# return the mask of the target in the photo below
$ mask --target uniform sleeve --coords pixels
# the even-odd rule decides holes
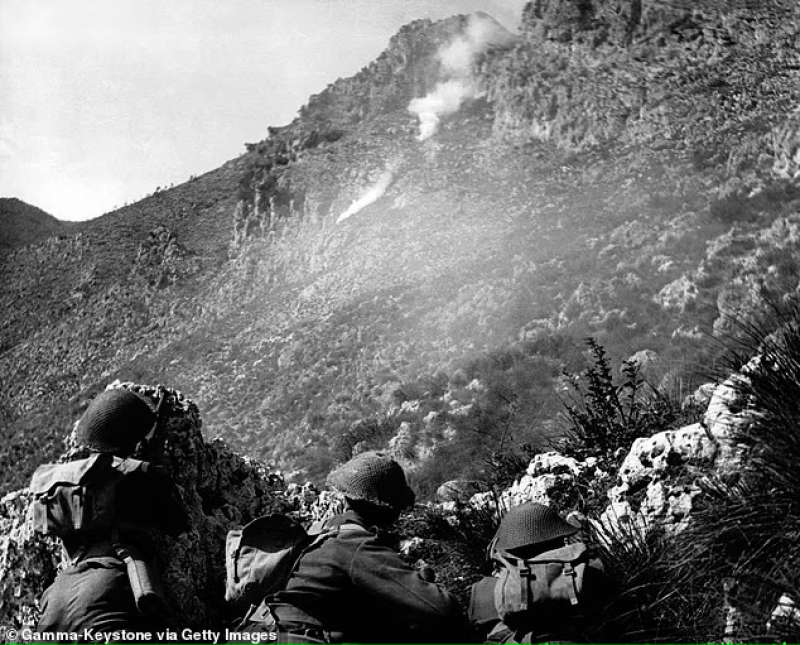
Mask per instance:
[[[351,563],[349,574],[353,584],[368,595],[376,610],[389,617],[393,624],[387,624],[387,629],[398,629],[428,640],[451,641],[463,639],[466,632],[466,622],[459,606],[454,597],[439,585],[426,581],[393,550],[366,539],[357,549]]]

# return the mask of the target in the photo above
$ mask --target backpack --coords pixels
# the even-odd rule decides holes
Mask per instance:
[[[503,566],[494,588],[494,604],[500,619],[511,626],[530,619],[534,615],[541,617],[565,614],[577,614],[583,601],[584,577],[587,565],[592,560],[585,544],[578,542],[545,552],[528,559],[522,559],[503,551],[495,551],[492,557]]]
[[[150,467],[150,463],[130,458],[124,459],[105,453],[95,453],[84,459],[63,463],[41,465],[33,474],[29,488],[34,497],[33,506],[33,527],[36,532],[61,537],[90,532],[112,532],[117,526],[116,490],[119,484],[129,475],[139,472],[146,472]]]
[[[272,514],[255,519],[242,528],[229,531],[226,538],[226,583],[225,598],[227,602],[257,605],[267,596],[285,588],[290,576],[303,555],[343,529],[362,529],[357,525],[350,523],[324,530],[320,524],[315,524],[308,533],[299,522],[284,515]]]
[[[159,616],[166,612],[166,605],[154,563],[145,558],[135,545],[118,542],[120,528],[126,528],[117,513],[117,491],[120,484],[135,473],[160,472],[147,462],[129,458],[124,459],[105,453],[95,453],[84,459],[63,463],[41,465],[34,473],[29,487],[34,496],[33,507],[33,527],[36,532],[61,538],[82,535],[108,536],[117,555],[125,565],[136,607],[142,615]]]
[[[244,601],[251,604],[259,602],[267,594],[277,589],[281,582],[288,578],[295,560],[309,541],[309,535],[299,523],[284,515],[273,514],[257,518],[239,529],[229,531],[226,538],[226,580],[225,599],[229,602]]]

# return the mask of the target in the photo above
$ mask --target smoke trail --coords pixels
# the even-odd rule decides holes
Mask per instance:
[[[441,117],[457,112],[464,101],[478,97],[482,94],[471,71],[476,57],[491,46],[508,45],[516,38],[486,14],[471,14],[465,32],[440,49],[436,55],[442,65],[445,79],[437,84],[433,90],[424,97],[415,98],[409,103],[408,111],[416,115],[420,122],[420,129],[417,140],[424,141],[436,133]]]
[[[348,208],[340,214],[336,221],[340,223],[374,202],[382,196],[386,191],[394,178],[394,171],[388,167],[381,175],[378,180],[367,189],[359,198],[352,202]]]

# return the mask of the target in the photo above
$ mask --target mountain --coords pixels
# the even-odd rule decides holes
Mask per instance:
[[[800,94],[798,6],[792,2],[676,2],[540,0],[527,4],[516,36],[483,14],[404,26],[374,63],[312,96],[292,124],[274,128],[223,167],[77,227],[68,234],[12,250],[0,259],[0,303],[6,312],[0,331],[0,421],[3,462],[19,464],[1,475],[3,487],[18,486],[40,460],[60,453],[60,440],[91,397],[114,378],[169,384],[198,401],[208,436],[221,435],[237,448],[275,463],[292,475],[321,479],[334,463],[364,447],[386,446],[402,456],[423,492],[454,476],[480,476],[487,456],[524,443],[540,447],[558,433],[566,373],[585,367],[583,337],[594,336],[616,358],[635,357],[650,382],[675,399],[690,394],[719,360],[719,340],[761,320],[761,312],[795,302],[800,281],[800,123],[796,110]]]
[[[16,198],[0,198],[0,248],[9,249],[41,241],[46,238],[56,235],[66,234],[69,229],[69,224],[59,220],[38,208]]]

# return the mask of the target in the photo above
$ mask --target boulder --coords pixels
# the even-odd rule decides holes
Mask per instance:
[[[486,492],[488,487],[484,482],[473,480],[450,480],[439,486],[436,492],[437,499],[441,502],[447,502],[468,503],[471,498],[476,494]]]
[[[552,474],[566,474],[579,475],[586,467],[585,462],[581,462],[571,457],[564,456],[557,452],[547,452],[535,455],[530,462],[526,470],[526,474],[531,477],[535,477],[539,475],[547,473]]]
[[[714,465],[718,451],[718,445],[700,424],[696,423],[673,431],[662,431],[650,437],[637,438],[620,466],[618,473],[618,484],[608,491],[609,504],[601,517],[601,524],[608,529],[615,529],[624,525],[644,527],[659,522],[678,530],[684,526],[692,509],[694,499],[701,491],[694,480]]]
[[[596,458],[591,457],[583,461],[562,455],[557,452],[539,453],[534,456],[526,469],[526,473],[509,488],[502,492],[500,496],[501,505],[506,508],[529,502],[535,502],[549,505],[555,492],[576,484],[578,478],[585,479],[604,475],[603,471],[598,468],[598,462]],[[485,504],[485,500],[474,500]]]

